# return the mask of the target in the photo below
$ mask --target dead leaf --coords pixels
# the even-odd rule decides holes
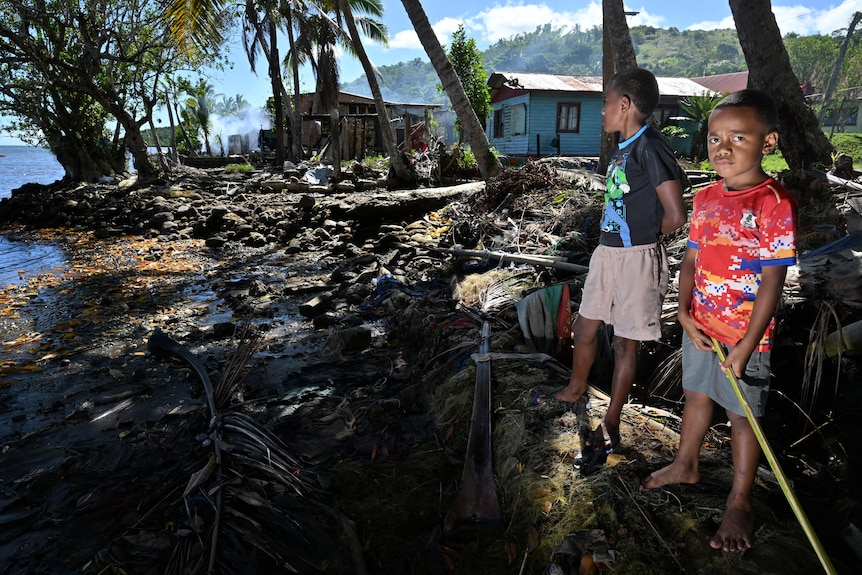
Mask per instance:
[[[215,456],[211,456],[211,457],[205,466],[189,478],[189,482],[182,497],[187,497],[195,488],[205,482],[216,468],[216,461]]]
[[[598,567],[594,562],[591,553],[583,553],[581,557],[579,568],[579,575],[598,575]]]
[[[503,548],[504,548],[504,552],[507,558],[508,565],[510,566],[516,562],[517,558],[517,554],[518,552],[516,543],[511,542],[505,542]]]
[[[534,551],[538,547],[539,543],[539,535],[537,530],[531,524],[528,528],[527,537],[527,553]]]

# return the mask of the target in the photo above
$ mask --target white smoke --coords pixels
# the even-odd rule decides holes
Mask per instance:
[[[214,115],[210,116],[211,127],[210,136],[210,147],[214,155],[228,155],[233,150],[229,147],[231,136],[241,136],[243,149],[240,153],[246,153],[260,148],[258,138],[260,130],[266,130],[271,128],[271,118],[261,110],[250,109],[239,115],[232,115],[226,116]]]

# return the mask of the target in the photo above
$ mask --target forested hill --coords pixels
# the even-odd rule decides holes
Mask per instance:
[[[659,76],[693,77],[741,71],[747,69],[735,29],[709,30],[683,30],[640,26],[629,29],[639,65],[646,67]],[[602,58],[602,28],[560,30],[546,24],[533,32],[498,41],[483,52],[485,67],[488,74],[498,71],[521,71],[543,73],[582,75],[600,75]],[[381,89],[386,100],[395,102],[428,103],[443,103],[445,98],[437,89],[438,79],[430,63],[418,58],[411,61],[380,67],[383,78]],[[823,89],[836,60],[843,37],[843,30],[834,34],[806,36],[788,35],[784,40],[794,71],[801,82],[809,82]],[[858,85],[859,71],[862,67],[862,29],[856,31],[843,62],[841,76],[852,85]],[[363,76],[341,86],[344,91],[371,96],[366,80]]]
[[[602,31],[600,27],[586,29],[558,30],[547,24],[531,32],[498,41],[483,52],[486,71],[490,74],[496,71],[525,71],[539,73],[582,75],[600,75],[602,63]],[[745,61],[734,29],[681,31],[675,28],[665,29],[640,26],[630,30],[639,65],[647,67],[657,75],[692,77],[746,70]],[[438,79],[429,61],[419,58],[410,61],[379,67],[384,80],[381,89],[387,101],[440,103],[444,99],[437,89]],[[364,75],[351,82],[342,84],[342,89],[352,93],[371,95]]]

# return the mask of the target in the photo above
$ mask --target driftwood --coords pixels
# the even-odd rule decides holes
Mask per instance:
[[[481,331],[480,356],[477,362],[476,380],[471,425],[460,491],[444,520],[444,530],[450,532],[462,523],[467,522],[497,530],[502,529],[502,516],[495,486],[492,461],[491,430],[491,377],[489,352],[490,324],[485,320]]]
[[[507,262],[524,263],[555,268],[570,271],[581,274],[587,273],[590,267],[568,262],[567,258],[559,256],[549,256],[533,254],[514,254],[505,252],[495,251],[474,250],[458,248],[446,248],[439,250],[458,256],[477,257],[489,260],[497,260],[501,262]]]
[[[325,203],[333,217],[365,221],[394,219],[398,220],[435,211],[454,201],[480,192],[485,189],[485,182],[472,182],[454,186],[364,194],[348,194],[333,197]]]

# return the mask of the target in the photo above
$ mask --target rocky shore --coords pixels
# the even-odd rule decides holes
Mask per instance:
[[[602,183],[576,166],[536,165],[487,183],[465,182],[444,188],[397,191],[362,187],[382,176],[363,172],[359,189],[314,188],[266,173],[238,174],[183,168],[165,182],[107,182],[76,186],[26,186],[0,205],[3,233],[21,241],[56,241],[67,251],[68,264],[54,275],[27,278],[3,291],[0,330],[6,343],[0,370],[0,556],[4,573],[187,573],[214,567],[216,572],[443,573],[575,573],[608,569],[623,573],[816,573],[818,561],[765,467],[757,485],[758,545],[743,554],[726,556],[705,545],[722,508],[730,473],[727,431],[719,423],[709,434],[704,464],[710,478],[699,486],[639,494],[639,479],[673,455],[679,422],[672,382],[651,406],[635,400],[624,411],[624,450],[589,477],[573,468],[582,426],[594,424],[604,409],[599,372],[588,414],[530,408],[529,398],[536,389],[564,385],[566,358],[543,357],[526,347],[513,303],[532,291],[565,281],[577,287],[579,274],[554,262],[585,266],[597,236],[595,191]],[[828,421],[842,431],[798,442],[800,430],[777,410],[768,430],[780,443],[807,508],[836,564],[852,573],[858,563],[847,526],[862,525],[856,447],[844,439],[854,428],[836,414]],[[464,485],[482,324],[490,329],[494,487],[505,522],[495,530],[471,521],[444,525]],[[645,350],[639,394],[646,397],[663,365],[670,372],[677,335],[669,313],[666,341]],[[787,322],[811,325],[803,289],[794,285]],[[788,337],[779,378],[799,369],[799,341]],[[206,377],[164,343],[152,342],[157,329],[198,361]],[[506,263],[500,251],[536,258],[532,265]],[[844,391],[843,413],[858,409],[858,400]],[[453,246],[486,256],[460,256]]]

